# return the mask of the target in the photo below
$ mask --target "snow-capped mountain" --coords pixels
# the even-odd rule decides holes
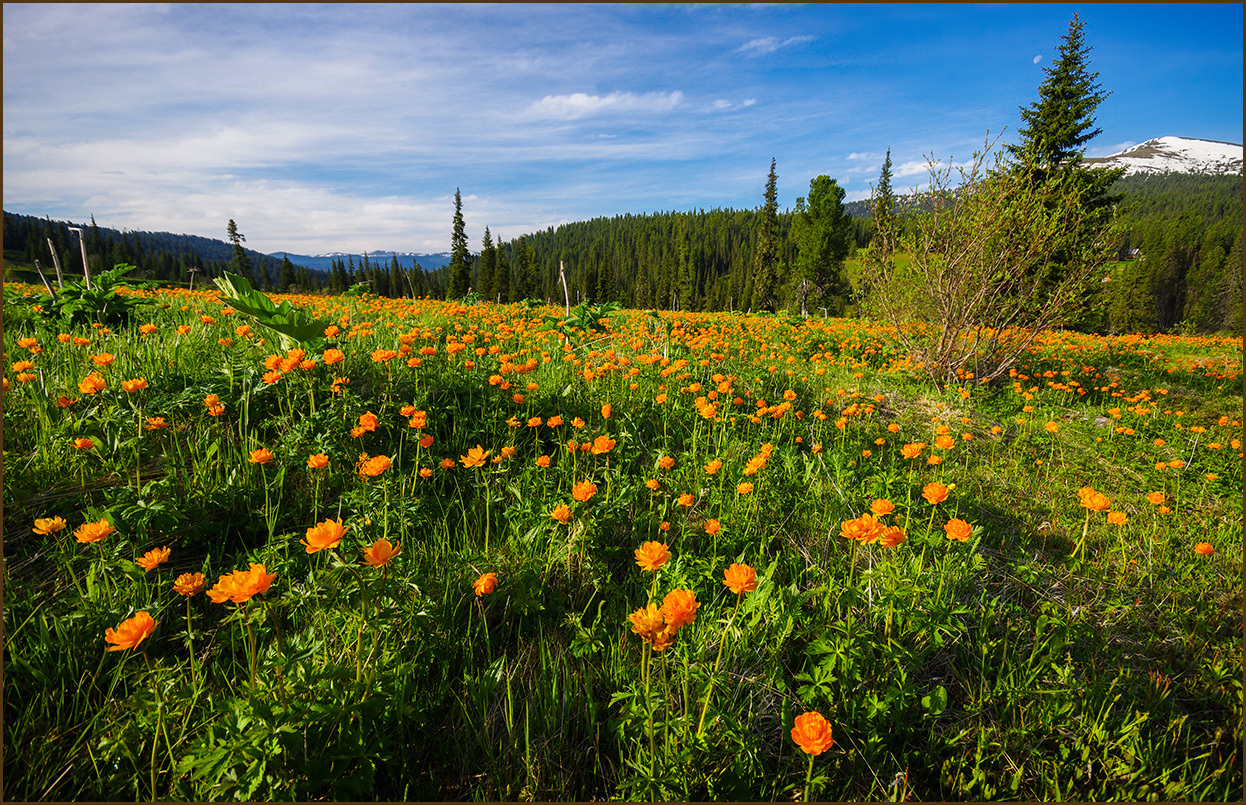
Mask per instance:
[[[1147,141],[1106,157],[1085,159],[1082,163],[1094,166],[1124,167],[1127,175],[1142,173],[1190,173],[1216,175],[1241,174],[1243,170],[1243,145],[1211,140],[1172,136],[1164,136]]]

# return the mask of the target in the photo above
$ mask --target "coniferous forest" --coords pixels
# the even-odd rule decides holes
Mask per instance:
[[[762,310],[755,297],[757,244],[766,208],[746,210],[724,209],[630,213],[570,223],[501,242],[487,237],[468,258],[471,293],[502,303],[529,298],[563,302],[559,263],[565,271],[571,305],[586,299],[619,302],[625,307],[693,311]],[[1242,177],[1183,174],[1144,174],[1120,178],[1112,187],[1121,221],[1117,247],[1119,262],[1110,268],[1110,279],[1094,290],[1077,329],[1096,332],[1241,332]],[[226,242],[197,236],[117,231],[92,224],[83,226],[93,272],[122,262],[138,266],[131,278],[186,285],[194,272],[197,283],[237,267],[237,255]],[[246,249],[254,282],[265,290],[305,293],[341,293],[357,285],[382,298],[446,296],[450,266],[429,270],[398,260],[338,260],[329,272],[313,270]],[[73,224],[4,212],[4,256],[11,268],[29,268],[37,258],[51,277],[50,238],[66,273],[81,274],[81,259]],[[867,202],[841,203],[841,190],[832,206],[837,208],[836,234],[850,244],[838,293],[810,294],[805,308],[812,315],[854,312],[854,252],[869,245],[874,230]],[[774,211],[777,265],[773,291],[774,310],[800,314],[801,252],[793,223],[802,217],[803,196],[796,210]]]

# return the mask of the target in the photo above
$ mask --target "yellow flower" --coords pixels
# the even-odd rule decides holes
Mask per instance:
[[[344,527],[340,518],[336,520],[326,520],[306,530],[306,539],[300,541],[305,547],[307,553],[311,554],[326,549],[338,547],[345,533],[350,527]]]
[[[64,530],[67,526],[66,520],[59,516],[48,518],[39,518],[34,521],[33,533],[43,535],[49,535]]]

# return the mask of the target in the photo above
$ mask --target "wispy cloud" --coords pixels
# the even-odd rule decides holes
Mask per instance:
[[[631,92],[615,92],[605,95],[591,95],[580,92],[564,95],[548,95],[531,105],[528,110],[531,117],[538,119],[574,120],[609,112],[644,113],[655,113],[671,111],[683,103],[684,94],[677,90],[668,93],[652,92],[639,95]]]
[[[749,41],[738,47],[735,52],[744,54],[753,57],[767,55],[785,47],[811,42],[816,38],[808,35],[800,35],[782,39],[771,36],[757,38]]]

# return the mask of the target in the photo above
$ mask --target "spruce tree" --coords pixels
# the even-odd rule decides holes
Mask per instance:
[[[279,285],[278,290],[287,293],[296,282],[294,267],[288,258],[288,254],[283,254],[283,258],[280,266],[279,277]]]
[[[799,250],[796,258],[792,291],[801,304],[801,315],[807,315],[807,304],[810,299],[822,299],[833,315],[840,315],[845,305],[851,288],[844,273],[844,263],[852,249],[852,229],[850,217],[844,212],[842,204],[845,192],[834,180],[824,174],[811,180],[808,200],[798,199],[792,225],[792,237]]]
[[[459,299],[468,293],[470,282],[470,256],[467,244],[460,191],[456,187],[451,246],[451,258],[449,266],[449,276],[447,290],[447,299]]]
[[[493,242],[489,228],[486,226],[482,242],[479,265],[479,292],[484,299],[494,300],[494,276],[496,272],[497,258],[497,250]]]
[[[230,262],[229,269],[233,272],[249,282],[253,283],[255,279],[252,264],[242,244],[247,239],[240,233],[234,220],[230,219],[227,225],[227,235],[233,250],[233,257]]]
[[[775,169],[776,163],[773,157],[764,194],[765,203],[761,212],[756,246],[754,252],[754,260],[752,282],[751,307],[755,310],[774,311],[776,302],[775,291],[778,270],[777,209],[777,177]]]

